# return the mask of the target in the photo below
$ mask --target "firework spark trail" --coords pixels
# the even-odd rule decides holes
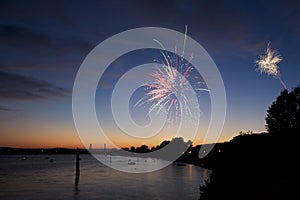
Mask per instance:
[[[190,83],[188,79],[192,70],[192,66],[189,64],[192,59],[192,55],[189,60],[190,61],[186,61],[183,56],[184,56],[186,41],[187,27],[186,27],[184,40],[183,45],[183,49],[181,55],[177,55],[177,50],[175,47],[175,53],[171,53],[171,57],[165,49],[162,43],[155,39],[153,40],[156,42],[162,47],[163,51],[161,51],[162,55],[164,59],[160,67],[156,66],[154,70],[151,74],[153,81],[150,83],[145,84],[147,92],[135,105],[137,106],[141,106],[145,104],[152,103],[149,109],[148,113],[149,113],[156,108],[158,108],[158,112],[164,107],[169,112],[173,110],[175,111],[176,120],[180,115],[184,111],[189,114],[192,112],[190,108],[191,103],[185,93],[190,89]],[[209,91],[208,89],[202,88],[195,86],[197,91]],[[180,97],[181,101],[178,99]],[[197,82],[198,84],[201,82]]]
[[[284,88],[286,91],[287,89],[287,88],[285,84],[282,80],[280,76],[280,72],[279,70],[278,63],[282,61],[282,58],[280,54],[275,50],[271,50],[271,46],[269,42],[268,45],[264,55],[259,56],[259,60],[255,60],[256,65],[258,65],[258,67],[259,68],[255,69],[261,73],[265,73],[274,77],[278,79]]]

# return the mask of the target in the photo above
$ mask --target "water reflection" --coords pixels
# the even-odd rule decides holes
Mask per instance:
[[[203,175],[202,173],[203,180],[209,179],[209,173],[207,169],[203,169]]]
[[[74,188],[73,192],[74,190],[74,194],[73,199],[75,200],[79,199],[79,186],[77,185],[75,185]]]
[[[192,178],[193,172],[193,166],[192,165],[188,165],[189,179],[190,180],[192,180],[193,176]]]

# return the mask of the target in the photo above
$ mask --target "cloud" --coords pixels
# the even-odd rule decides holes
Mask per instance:
[[[69,34],[64,34],[62,30],[56,30],[55,34],[51,32],[46,32],[38,27],[31,27],[18,24],[4,23],[0,24],[0,50],[2,57],[0,61],[0,68],[5,69],[20,69],[22,70],[49,69],[57,68],[61,69],[62,64],[65,68],[68,66],[77,66],[88,52],[94,47],[87,39],[77,35]],[[71,63],[67,65],[63,63]]]
[[[16,111],[14,109],[8,108],[4,106],[1,106],[0,104],[0,112],[3,111]]]
[[[266,40],[261,40],[263,41],[258,41],[250,43],[248,43],[243,46],[245,50],[253,54],[254,55],[256,55],[260,53],[267,45],[267,44]]]
[[[48,82],[37,79],[32,77],[24,76],[8,72],[0,71],[0,99],[17,100],[30,100],[43,99],[51,97],[63,97],[68,95],[69,91],[61,87],[56,86]]]
[[[19,25],[11,24],[0,24],[0,41],[2,48],[20,48],[20,50],[28,49],[26,50],[32,50],[32,48],[37,48],[40,52],[40,48],[46,48],[49,50],[57,53],[56,55],[61,53],[75,52],[79,51],[81,53],[92,49],[93,45],[79,37],[71,34],[65,35],[63,34],[63,30],[57,30],[57,34],[48,33],[41,31],[37,28],[31,28]]]
[[[50,43],[50,39],[46,36],[45,35],[38,32],[25,27],[18,26],[5,24],[1,24],[0,27],[0,41],[2,44],[19,45],[34,44],[45,45],[49,45]]]

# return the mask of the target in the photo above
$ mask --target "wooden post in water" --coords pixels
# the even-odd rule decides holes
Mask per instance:
[[[76,153],[76,167],[75,182],[75,186],[78,186],[80,174],[80,170],[79,159],[80,161],[79,154],[79,148],[77,148]]]

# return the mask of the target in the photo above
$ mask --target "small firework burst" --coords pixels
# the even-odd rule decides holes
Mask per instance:
[[[259,68],[255,69],[261,73],[265,73],[274,77],[275,78],[279,79],[285,90],[286,88],[287,90],[286,86],[282,80],[280,76],[280,72],[279,70],[278,63],[282,61],[282,57],[276,50],[272,50],[271,47],[270,43],[269,42],[266,51],[265,49],[265,54],[260,56],[258,60],[255,60],[256,65],[258,65],[258,67]]]

